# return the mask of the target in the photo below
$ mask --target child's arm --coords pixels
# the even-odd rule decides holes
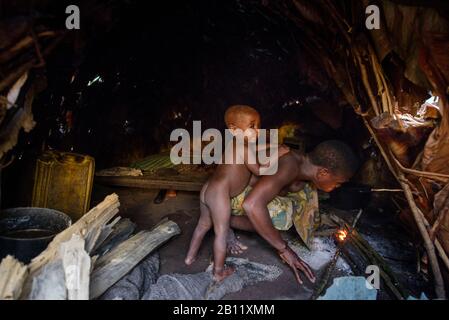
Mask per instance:
[[[249,148],[246,144],[245,149],[244,162],[246,166],[251,173],[256,176],[260,176],[260,169],[262,166],[258,163],[257,158],[257,154],[254,154],[254,152],[253,148]],[[250,162],[249,159],[255,160]]]
[[[279,146],[278,144],[278,152],[277,157],[278,159],[282,157],[283,155],[287,154],[290,150],[290,148],[284,144],[280,144]],[[265,145],[258,145],[257,149],[257,153],[258,152],[262,151],[269,152],[270,149],[270,145],[269,145],[263,144]],[[267,164],[260,164],[261,167],[267,167],[269,166],[268,162]]]
[[[254,154],[254,148],[250,148],[246,145],[245,144],[245,149],[244,162],[249,171],[256,176],[260,176],[260,168],[266,168],[270,166],[270,164],[269,163],[265,164],[261,164],[259,163],[257,158],[257,154]],[[290,151],[288,147],[284,145],[280,145],[278,148],[278,158],[282,157],[284,155]],[[257,153],[262,150],[269,150],[269,146],[265,145],[264,145],[260,147],[262,148],[257,147]],[[250,162],[249,159],[253,159]]]
[[[260,168],[262,168],[262,166],[258,164],[251,164],[245,163],[246,166],[251,173],[256,176],[260,176]]]

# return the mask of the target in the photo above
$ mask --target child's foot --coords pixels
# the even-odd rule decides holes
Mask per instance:
[[[192,256],[188,255],[187,256],[184,261],[186,265],[190,266],[191,264],[195,262],[197,257],[196,256]]]
[[[229,229],[227,239],[227,251],[233,254],[237,255],[242,253],[249,248],[239,241],[235,235],[234,231],[231,229]]]
[[[216,282],[220,282],[224,280],[227,277],[231,275],[235,272],[235,268],[230,266],[225,266],[224,268],[220,270],[215,270],[214,268],[213,277],[214,281]]]

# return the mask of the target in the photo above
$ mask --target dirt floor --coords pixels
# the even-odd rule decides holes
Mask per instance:
[[[154,190],[123,188],[115,188],[95,185],[93,193],[92,205],[98,204],[106,195],[114,192],[119,195],[120,203],[120,214],[136,223],[139,229],[151,228],[163,218],[167,217],[174,221],[180,226],[182,233],[161,247],[159,251],[161,259],[160,274],[175,273],[195,273],[203,271],[208,267],[212,252],[212,234],[207,235],[199,254],[197,261],[190,267],[185,266],[183,262],[188,245],[199,214],[199,204],[198,193],[190,192],[178,192],[177,198],[169,199],[160,204],[154,204],[153,201],[158,191]],[[358,229],[383,256],[386,260],[399,275],[401,282],[411,289],[413,295],[418,296],[423,290],[427,292],[428,286],[416,272],[416,252],[408,237],[399,236],[398,227],[392,221],[393,214],[387,215],[380,211],[375,214],[363,214]],[[248,245],[249,249],[239,256],[257,262],[280,267],[283,272],[279,278],[272,282],[262,282],[246,288],[240,292],[226,295],[225,299],[310,299],[314,291],[315,286],[306,280],[302,286],[297,285],[293,274],[287,266],[282,263],[272,248],[258,235],[250,233],[238,232],[241,241]],[[324,269],[333,256],[333,252],[325,247],[322,252],[310,258],[314,261],[308,261],[313,267],[318,279],[322,276]],[[351,274],[349,266],[343,261],[339,261],[332,277]],[[286,239],[292,239],[298,237],[293,230],[281,234]],[[355,212],[342,212],[349,219],[353,218]],[[322,248],[323,241],[318,243]]]

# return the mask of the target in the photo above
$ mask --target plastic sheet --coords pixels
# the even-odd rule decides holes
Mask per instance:
[[[377,296],[377,290],[373,288],[368,288],[366,280],[364,277],[346,276],[348,277],[343,277],[335,278],[332,285],[329,287],[324,295],[318,298],[318,300],[376,300]]]

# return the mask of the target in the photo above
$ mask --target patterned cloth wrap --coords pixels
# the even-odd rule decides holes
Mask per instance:
[[[274,227],[279,230],[288,230],[294,225],[297,232],[305,244],[309,247],[313,233],[315,224],[315,220],[318,215],[318,196],[316,188],[312,184],[306,183],[303,189],[297,192],[293,192],[289,193],[285,196],[276,196],[267,206],[268,210]],[[231,211],[232,215],[240,216],[245,214],[242,205],[245,198],[252,189],[248,186],[241,194],[231,199]]]

